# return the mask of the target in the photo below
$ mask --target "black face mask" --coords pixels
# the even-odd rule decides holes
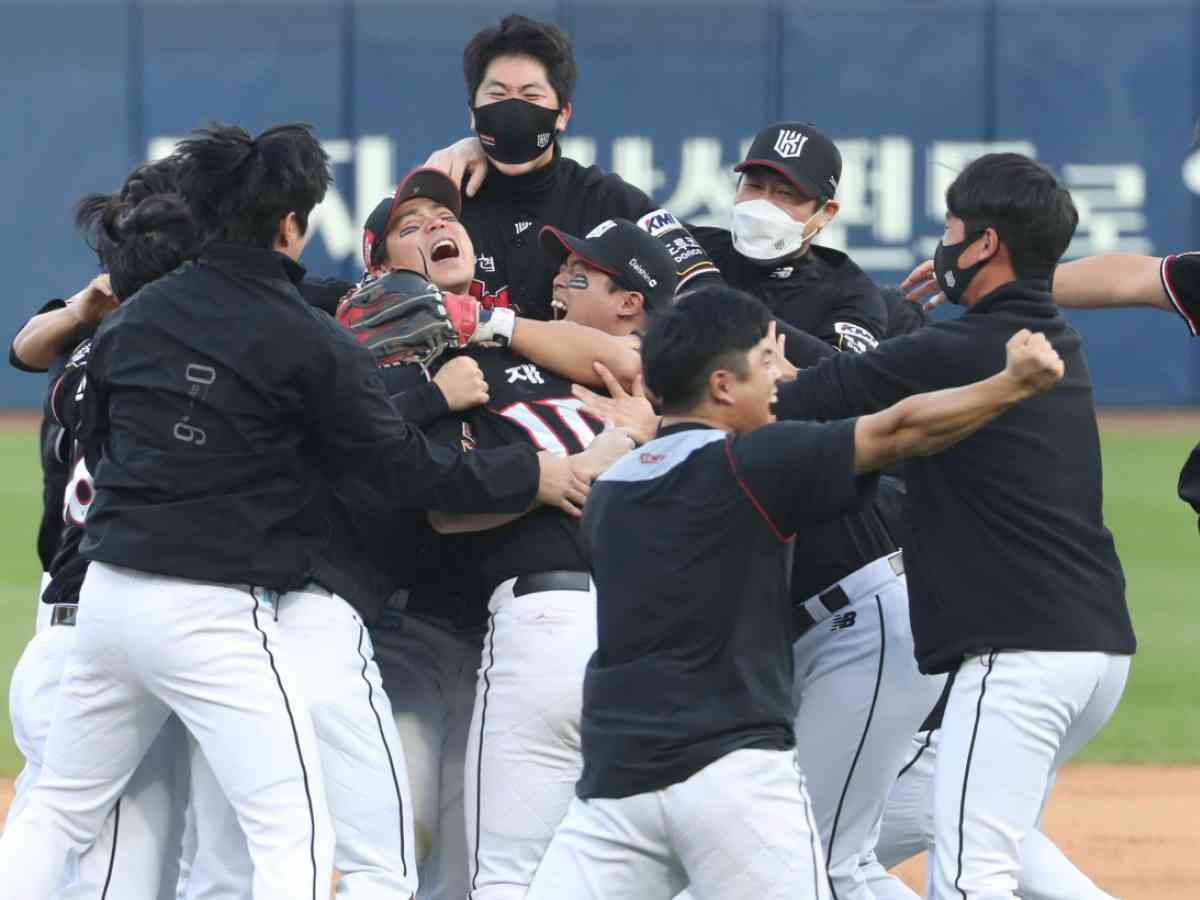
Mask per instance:
[[[516,98],[473,108],[475,129],[486,154],[495,161],[510,164],[522,164],[536,159],[550,146],[555,134],[555,124],[559,110],[542,107]]]
[[[973,234],[969,234],[960,242],[950,245],[946,245],[939,241],[933,259],[935,277],[943,294],[950,303],[959,304],[968,284],[986,261],[985,259],[965,269],[958,268],[958,260],[964,250],[985,232],[980,231]]]

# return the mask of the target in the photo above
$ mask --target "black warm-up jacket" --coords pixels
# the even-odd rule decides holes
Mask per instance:
[[[801,372],[797,380],[779,389],[779,418],[830,420],[879,411],[913,394],[973,383],[1004,369],[1007,341],[1022,327],[1044,333],[1066,363],[1064,381],[1047,393],[1022,402],[961,443],[937,455],[906,463],[908,541],[906,563],[916,655],[922,672],[953,671],[965,655],[992,649],[1134,653],[1135,641],[1124,595],[1124,579],[1111,534],[1103,524],[1100,450],[1091,379],[1078,334],[1059,313],[1042,281],[1019,281],[1000,286],[954,320],[935,323],[911,335],[884,342],[878,349],[862,354],[836,354]]]

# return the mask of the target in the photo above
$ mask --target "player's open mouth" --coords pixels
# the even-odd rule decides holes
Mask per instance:
[[[563,298],[564,291],[555,288],[552,295],[551,307],[556,318],[564,318],[568,310],[567,305]]]
[[[447,238],[439,241],[434,245],[431,251],[431,261],[436,263],[442,261],[459,257],[460,253],[458,246],[453,240]]]

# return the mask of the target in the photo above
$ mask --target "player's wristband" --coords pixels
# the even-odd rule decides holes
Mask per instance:
[[[470,343],[497,342],[505,346],[511,343],[512,336],[515,326],[516,316],[515,311],[510,308],[494,307],[490,309],[481,309],[479,316],[478,324],[470,339]]]

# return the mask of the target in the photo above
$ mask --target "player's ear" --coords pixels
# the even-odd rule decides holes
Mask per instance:
[[[835,219],[840,209],[840,203],[836,200],[830,199],[822,209],[819,223],[822,228],[826,226]]]
[[[565,131],[573,110],[572,104],[569,102],[563,105],[556,119],[555,127],[558,132]]]
[[[734,373],[727,369],[718,368],[711,373],[708,380],[708,387],[709,401],[720,406],[733,405],[734,401],[733,388]]]
[[[289,212],[280,219],[274,241],[274,249],[284,253],[300,235],[295,212]]]
[[[640,292],[632,291],[624,291],[618,309],[619,314],[623,317],[635,317],[641,314],[645,308],[645,298]]]

